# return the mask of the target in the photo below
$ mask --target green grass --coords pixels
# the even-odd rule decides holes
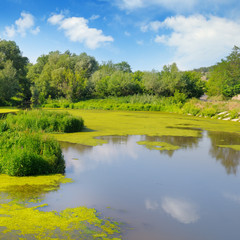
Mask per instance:
[[[80,117],[74,117],[67,112],[56,113],[56,112],[40,110],[33,110],[29,111],[25,110],[26,111],[21,111],[16,115],[8,114],[3,124],[7,124],[9,128],[13,129],[17,131],[23,131],[28,130],[38,132],[36,131],[53,132],[78,132],[82,130],[84,125],[84,120]]]
[[[111,97],[103,99],[94,99],[86,100],[75,103],[71,103],[64,99],[47,101],[49,102],[42,107],[53,108],[59,108],[93,110],[107,110],[130,111],[154,111],[176,113],[186,114],[190,114],[194,116],[199,116],[212,118],[213,117],[218,118],[218,114],[225,111],[229,112],[230,117],[231,119],[238,118],[240,113],[240,102],[231,100],[227,101],[212,101],[206,102],[196,99],[190,99],[186,100],[184,94],[177,93],[172,97],[161,97],[150,95],[137,95],[122,97]]]
[[[59,143],[55,140],[46,136],[42,133],[65,132],[72,132],[81,131],[83,127],[83,119],[80,117],[75,117],[67,112],[57,112],[38,110],[34,110],[32,111],[20,111],[17,115],[8,114],[6,118],[0,121],[0,173],[7,174],[13,176],[23,176],[38,175],[60,173],[64,173],[65,169],[65,164]]]
[[[20,176],[41,175],[59,173],[64,173],[65,169],[65,164],[60,146],[58,142],[50,137],[44,136],[41,134],[30,132],[5,131],[0,133],[0,173],[7,174],[11,176]]]

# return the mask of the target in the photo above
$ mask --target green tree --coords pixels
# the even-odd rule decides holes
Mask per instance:
[[[193,98],[193,97],[197,98],[201,97],[204,93],[205,82],[201,80],[201,74],[200,72],[190,71],[186,71],[182,73],[180,80],[182,87],[182,89],[180,89],[181,92],[185,94],[188,98]]]
[[[143,72],[142,78],[142,82],[144,89],[146,93],[156,95],[160,94],[159,89],[160,91],[161,87],[160,74],[154,70],[153,69],[150,73],[149,71]]]
[[[161,95],[168,96],[173,96],[176,90],[180,90],[182,86],[180,79],[181,75],[180,71],[179,71],[177,66],[176,63],[174,63],[170,65],[165,65],[163,66],[163,70],[160,72],[161,88],[159,91]]]
[[[215,66],[212,68],[207,86],[208,93],[210,96],[217,95],[221,95],[225,97],[231,97],[240,93],[240,48],[236,46],[235,45],[230,55],[228,56]]]
[[[16,70],[13,66],[13,65],[12,61],[8,60],[3,64],[2,63],[2,68],[0,71],[0,101],[2,104],[6,101],[8,101],[14,96],[15,96],[20,87],[16,77]]]
[[[108,89],[109,95],[116,96],[126,96],[136,94],[139,92],[140,88],[138,82],[134,81],[133,77],[132,79],[132,74],[130,73],[119,71],[115,71],[111,76],[108,82]]]
[[[11,61],[13,63],[12,64],[11,68],[15,70],[15,74],[14,78],[15,83],[18,82],[19,84],[18,90],[16,94],[20,97],[21,97],[23,101],[28,100],[29,100],[31,96],[30,87],[30,83],[27,78],[26,75],[27,75],[27,71],[28,59],[25,57],[23,57],[19,48],[14,41],[12,41],[0,40],[0,59],[1,61],[0,66],[0,70],[2,70],[7,66],[5,65],[7,61]],[[10,76],[6,78],[6,74],[5,76],[5,80],[8,79],[12,81],[12,75],[9,71]],[[11,82],[9,82],[9,87],[11,84]]]
[[[115,64],[115,68],[119,71],[130,73],[132,72],[131,67],[126,61],[122,61],[122,62]]]
[[[37,102],[42,103],[51,96],[52,99],[56,99],[62,97],[66,98],[72,101],[76,101],[87,96],[89,93],[89,88],[90,88],[88,83],[91,76],[97,69],[98,65],[97,61],[93,57],[89,56],[85,53],[79,54],[81,55],[72,54],[68,51],[62,54],[58,51],[51,52],[47,55],[44,55],[39,58],[38,59],[36,64],[29,67],[28,77],[31,81],[33,85],[31,89],[32,90],[33,98],[32,100],[37,103]]]

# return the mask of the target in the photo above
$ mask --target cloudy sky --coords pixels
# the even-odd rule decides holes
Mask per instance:
[[[175,62],[182,71],[215,64],[230,53],[234,45],[240,46],[240,0],[234,0],[106,0],[0,0],[0,38],[15,41],[23,53],[34,63],[39,56],[57,50],[63,52],[67,50],[77,54],[84,52],[96,58],[99,62],[111,60],[115,63],[123,61],[127,61],[131,66],[133,70],[161,70],[163,65]]]

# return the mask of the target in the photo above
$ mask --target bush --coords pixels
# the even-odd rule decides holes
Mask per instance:
[[[0,133],[0,173],[7,174],[13,176],[23,176],[38,175],[47,174],[64,173],[65,169],[65,165],[61,149],[59,143],[55,140],[37,133],[29,132],[15,132],[8,130]]]
[[[215,108],[211,107],[209,108],[207,108],[203,109],[202,114],[202,115],[208,117],[212,117],[216,115],[217,114],[217,110]]]
[[[238,118],[239,114],[238,115],[238,110],[237,112],[234,108],[233,110],[229,111],[229,117],[232,119]]]
[[[197,107],[192,103],[189,102],[185,104],[182,109],[183,113],[187,113],[195,116],[201,111],[201,109]]]
[[[31,111],[21,111],[16,115],[8,115],[5,121],[9,127],[18,131],[22,131],[29,130],[34,131],[57,132],[68,132],[66,133],[74,132],[78,132],[82,130],[84,125],[83,119],[79,117],[74,117],[67,112],[59,112],[39,110],[33,110]]]

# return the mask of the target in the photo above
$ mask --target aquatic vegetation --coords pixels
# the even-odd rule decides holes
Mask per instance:
[[[7,174],[13,176],[25,176],[47,174],[64,173],[65,169],[65,164],[60,146],[58,142],[52,138],[38,133],[28,132],[20,132],[8,130],[0,133],[0,173]]]
[[[33,207],[20,205],[14,202],[9,202],[0,204],[0,226],[2,229],[1,238],[10,233],[17,235],[18,239],[106,239],[110,239],[121,240],[115,236],[119,233],[119,228],[116,224],[104,219],[101,219],[96,212],[96,210],[84,207],[68,208],[60,212],[52,211],[49,212],[41,211],[47,205],[45,204]]]
[[[0,114],[5,113],[17,112],[18,110],[19,109],[9,108],[5,108],[1,107],[0,110]]]
[[[239,123],[233,122],[228,122],[220,120],[196,117],[170,113],[152,112],[109,111],[95,110],[79,110],[71,109],[67,110],[74,116],[82,116],[85,121],[86,127],[84,131],[79,133],[59,134],[54,134],[54,137],[60,141],[83,144],[93,146],[106,143],[106,140],[98,139],[99,136],[130,135],[166,136],[200,137],[202,133],[202,129],[213,131],[231,132],[240,133]],[[57,111],[62,111],[58,109]]]
[[[22,178],[10,176],[1,173],[0,178],[0,192],[6,193],[10,199],[16,199],[21,201],[36,200],[41,197],[44,196],[45,193],[59,189],[60,185],[60,184],[71,183],[73,179],[67,178],[61,174],[57,174],[45,176],[36,176],[20,177]]]
[[[240,145],[218,145],[218,147],[225,148],[230,148],[235,150],[240,151]]]
[[[119,233],[120,229],[117,223],[106,219],[102,219],[95,209],[85,207],[67,208],[60,212],[54,211],[47,211],[44,209],[48,204],[35,205],[47,192],[57,190],[62,183],[69,183],[73,181],[60,174],[44,176],[30,177],[13,177],[1,174],[0,177],[0,191],[8,195],[0,197],[0,218],[1,238],[5,239],[9,239],[13,237],[19,239],[105,239],[103,240],[110,239],[119,240]]]
[[[140,145],[145,145],[148,149],[153,150],[151,149],[158,150],[168,150],[168,151],[172,150],[176,150],[180,148],[181,147],[177,146],[164,142],[158,142],[142,141],[138,141],[140,142],[136,142]]]
[[[73,117],[69,112],[63,112],[59,113],[50,111],[38,110],[33,110],[29,111],[25,110],[26,111],[21,111],[16,115],[8,115],[5,121],[9,126],[11,128],[18,131],[23,131],[28,130],[33,131],[56,132],[68,132],[66,133],[74,132],[78,132],[82,130],[84,125],[84,120],[80,117]]]

